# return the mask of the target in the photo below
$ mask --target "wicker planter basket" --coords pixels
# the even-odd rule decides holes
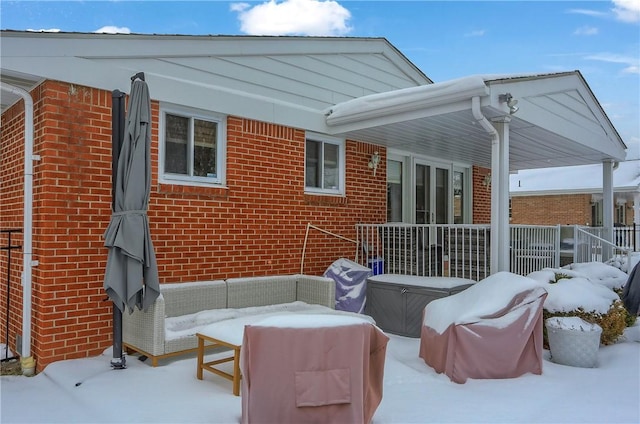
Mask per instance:
[[[592,324],[577,317],[552,317],[545,321],[551,354],[551,360],[556,363],[569,366],[590,368],[597,367],[597,356],[600,343],[600,338],[602,331],[601,327],[596,324]]]

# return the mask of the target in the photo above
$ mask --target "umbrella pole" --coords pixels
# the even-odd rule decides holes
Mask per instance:
[[[122,369],[126,368],[126,359],[123,352],[122,345],[122,313],[114,303],[113,306],[113,357],[110,363],[113,369]]]
[[[116,180],[115,176],[117,172],[118,162],[120,152],[124,137],[125,117],[125,94],[117,89],[112,92],[112,210],[115,210],[115,191]],[[112,368],[117,369],[122,369],[126,368],[126,361],[122,347],[122,313],[114,302],[113,306],[113,357],[111,361]]]

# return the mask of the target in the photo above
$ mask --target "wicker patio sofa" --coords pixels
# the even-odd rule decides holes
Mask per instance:
[[[168,284],[162,284],[160,288],[161,294],[147,311],[134,310],[133,314],[123,313],[123,346],[129,353],[136,352],[151,359],[153,367],[157,366],[160,359],[197,351],[197,339],[195,335],[200,327],[245,315],[276,308],[293,309],[302,305],[320,305],[331,309],[335,309],[335,283],[333,279],[299,274],[295,275],[237,278],[202,282]]]

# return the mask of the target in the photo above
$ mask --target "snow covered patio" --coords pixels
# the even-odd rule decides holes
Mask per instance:
[[[498,380],[469,380],[463,385],[451,382],[447,376],[437,374],[418,357],[419,339],[390,335],[385,366],[383,399],[373,419],[373,423],[441,423],[445,422],[486,423],[636,423],[640,421],[638,402],[640,395],[640,326],[636,324],[625,332],[625,339],[614,345],[600,347],[598,368],[581,368],[558,365],[548,360],[549,352],[545,351],[542,376],[526,374],[516,379]],[[1,423],[239,423],[241,414],[241,398],[232,395],[229,381],[211,375],[200,381],[196,379],[196,356],[170,362],[156,369],[131,357],[126,370],[110,370],[110,350],[98,357],[56,362],[35,377],[5,376],[1,378]]]
[[[526,374],[512,379],[470,379],[464,384],[453,383],[445,374],[438,374],[418,356],[420,339],[389,334],[384,371],[383,398],[373,418],[373,423],[484,422],[499,423],[569,423],[584,422],[607,423],[636,423],[640,421],[640,323],[635,322],[615,344],[599,346],[596,368],[572,367],[551,362],[549,350],[543,350],[543,375]],[[113,370],[110,366],[110,348],[98,357],[54,362],[35,377],[3,376],[1,380],[1,423],[239,423],[242,415],[241,398],[232,394],[230,382],[213,375],[206,375],[203,380],[196,379],[197,366],[195,355],[171,361],[165,360],[160,367],[152,367],[149,361],[141,362],[129,357],[127,370]],[[613,267],[593,263],[580,265],[580,269],[566,272],[587,272],[592,282],[581,282],[579,277],[546,286],[549,294],[545,307],[556,308],[558,300],[572,293],[571,301],[587,310],[599,310],[607,296],[595,296],[593,291],[579,290],[577,285],[600,284],[598,292],[614,294],[603,286],[619,286],[620,278],[611,278]],[[535,276],[536,281],[547,281],[544,269]],[[206,360],[213,360],[225,353],[206,354]]]

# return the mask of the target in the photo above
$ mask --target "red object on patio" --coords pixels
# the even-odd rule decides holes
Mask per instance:
[[[245,328],[241,354],[242,388],[242,423],[291,423],[314,422],[337,423],[369,423],[382,399],[384,366],[388,337],[374,325],[360,318],[328,315],[314,315],[297,314],[270,318]]]
[[[455,383],[465,383],[467,379],[500,379],[517,377],[529,372],[538,375],[542,373],[543,331],[543,305],[547,295],[547,291],[528,278],[504,272],[490,276],[464,291],[450,297],[434,300],[425,307],[419,352],[419,356],[438,373],[444,373]],[[440,315],[447,314],[452,318],[450,323]],[[461,311],[457,318],[456,311]]]

